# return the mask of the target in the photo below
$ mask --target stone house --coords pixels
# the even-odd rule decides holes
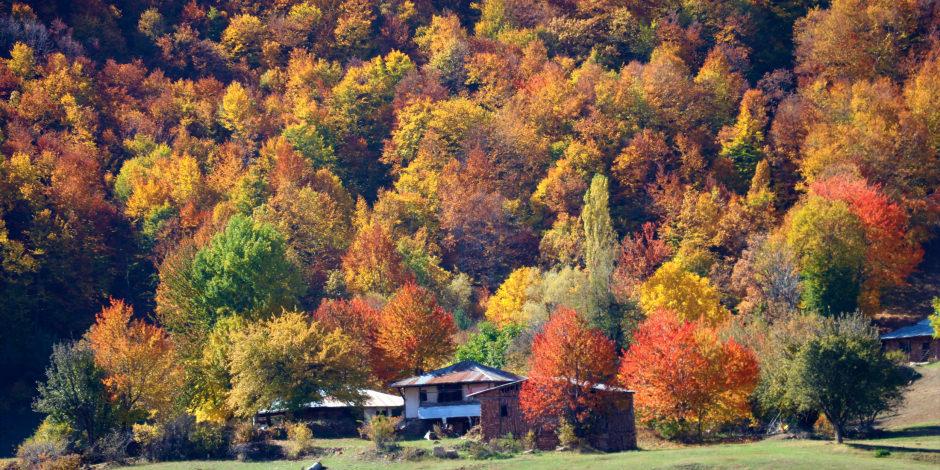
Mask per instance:
[[[521,438],[531,430],[535,431],[536,447],[543,450],[551,450],[558,446],[559,441],[554,430],[541,428],[533,425],[526,420],[520,405],[519,396],[523,380],[496,386],[473,394],[468,397],[477,400],[480,404],[482,434],[485,440],[503,437],[510,433],[517,438]],[[633,392],[617,387],[598,385],[593,392],[608,396],[606,403],[610,404],[607,411],[596,417],[594,424],[594,431],[588,439],[591,446],[599,450],[610,452],[637,449],[635,421],[633,405]]]

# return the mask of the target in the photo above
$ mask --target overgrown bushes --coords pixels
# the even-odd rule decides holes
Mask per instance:
[[[180,460],[194,458],[220,458],[227,455],[227,439],[224,427],[208,423],[196,423],[193,417],[185,415],[165,423],[157,424],[134,424],[133,429],[133,439],[139,446],[141,456],[153,461]]]
[[[287,426],[287,433],[288,441],[286,447],[286,456],[291,459],[296,459],[312,451],[314,447],[313,433],[309,426],[305,423],[295,423]]]
[[[387,450],[393,447],[396,439],[396,429],[401,419],[396,417],[390,417],[379,415],[374,417],[360,428],[360,434],[367,439],[373,442],[377,450]]]

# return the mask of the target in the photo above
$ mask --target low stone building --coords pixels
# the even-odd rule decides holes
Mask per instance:
[[[885,351],[901,351],[906,354],[910,362],[928,362],[940,360],[940,339],[934,337],[934,330],[928,317],[913,325],[903,327],[880,336]]]
[[[521,438],[531,430],[535,431],[536,447],[543,450],[551,450],[558,446],[559,442],[555,432],[534,426],[526,420],[520,405],[519,394],[525,379],[493,387],[467,396],[480,402],[480,421],[483,438],[488,440],[512,434],[515,438]],[[607,411],[596,417],[593,427],[594,431],[588,438],[590,445],[596,449],[611,452],[636,449],[637,445],[632,391],[620,388],[599,385],[594,389],[594,393],[609,395],[606,403],[610,404]]]

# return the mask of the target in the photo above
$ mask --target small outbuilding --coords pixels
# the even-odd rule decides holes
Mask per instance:
[[[521,380],[493,387],[467,396],[480,403],[480,420],[483,439],[489,440],[510,434],[518,438],[524,436],[531,430],[535,432],[536,447],[543,450],[552,450],[560,444],[554,430],[543,429],[527,421],[520,406],[519,395],[525,379]],[[606,395],[605,403],[609,404],[606,411],[595,417],[592,435],[587,439],[593,448],[607,452],[613,452],[636,449],[637,445],[633,399],[633,391],[611,386],[599,385],[594,387],[594,393]]]
[[[377,415],[394,416],[401,416],[404,408],[404,401],[401,397],[372,390],[359,390],[364,399],[361,404],[357,404],[338,400],[332,397],[326,397],[322,402],[312,402],[307,404],[301,409],[290,414],[290,419],[309,422],[316,436],[325,437],[349,437],[358,435],[358,429],[361,423],[369,421]],[[261,426],[269,426],[278,424],[288,417],[288,412],[273,405],[271,409],[260,411],[254,418],[255,424]]]
[[[940,339],[934,337],[935,332],[928,317],[915,324],[900,328],[891,332],[881,335],[881,340],[885,351],[900,351],[907,355],[909,362],[928,362],[940,360]]]

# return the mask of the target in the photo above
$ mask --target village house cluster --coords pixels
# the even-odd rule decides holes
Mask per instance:
[[[308,404],[303,410],[293,413],[293,418],[311,421],[317,435],[326,436],[354,435],[359,421],[368,421],[378,415],[403,417],[399,432],[414,435],[423,435],[436,424],[457,434],[463,434],[479,424],[484,441],[507,436],[522,437],[532,430],[535,434],[535,446],[543,450],[555,449],[560,443],[554,431],[537,425],[526,418],[520,406],[519,395],[522,385],[527,379],[509,372],[468,360],[392,383],[389,387],[399,391],[399,396],[371,390],[363,390],[364,402],[358,405],[327,398],[322,402]],[[599,450],[610,452],[635,449],[637,445],[632,391],[617,387],[597,385],[593,392],[603,395],[605,401],[618,404],[601,416],[588,439],[591,446]],[[277,424],[285,419],[286,413],[282,410],[273,409],[260,412],[255,418],[255,424],[262,426]]]

